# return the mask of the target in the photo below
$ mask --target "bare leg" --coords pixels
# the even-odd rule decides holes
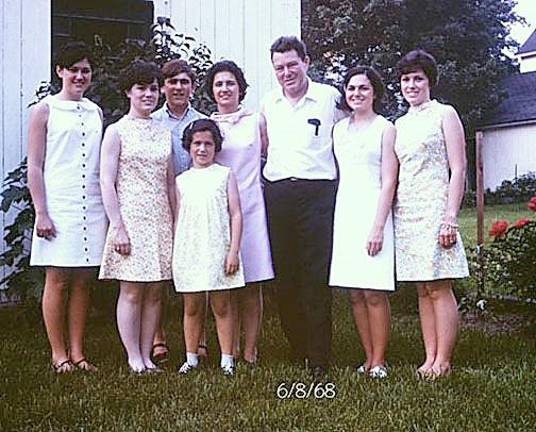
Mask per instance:
[[[168,283],[164,281],[164,289],[162,290],[161,309],[159,322],[156,330],[153,342],[153,346],[159,344],[166,345],[166,335],[164,327],[167,301],[168,297],[167,290],[168,292]],[[167,346],[158,345],[154,348],[153,353],[155,355],[167,355],[168,351]]]
[[[387,348],[390,328],[390,305],[386,294],[382,292],[368,290],[364,292],[366,305],[372,350],[372,354],[370,364],[371,368],[380,365],[385,365],[385,353]]]
[[[68,270],[59,268],[49,267],[46,270],[46,278],[42,302],[42,309],[44,321],[52,353],[52,364],[58,365],[68,359],[64,336],[65,326],[65,319],[66,299],[71,278],[71,274]],[[60,372],[68,372],[72,370],[71,364],[66,364]]]
[[[150,356],[156,330],[160,321],[162,289],[162,282],[156,282],[154,283],[145,283],[143,287],[143,293],[140,324],[141,324],[140,337],[140,347],[142,359],[146,369],[155,369],[156,365],[151,361]]]
[[[224,354],[232,355],[234,331],[234,321],[231,307],[230,292],[228,289],[220,292],[210,292],[210,300],[213,312],[216,320],[216,324],[221,353]]]
[[[359,333],[362,346],[365,352],[366,358],[364,365],[366,370],[370,369],[371,365],[373,351],[372,350],[372,342],[368,314],[366,306],[364,294],[362,290],[351,290],[350,295],[350,300],[355,323],[358,333]]]
[[[457,303],[452,288],[452,282],[449,280],[442,280],[427,283],[428,292],[433,304],[435,320],[435,329],[437,340],[437,351],[434,363],[432,367],[435,375],[442,375],[450,373],[451,361],[457,336],[458,322],[458,318]]]
[[[197,352],[200,357],[208,358],[207,340],[206,333],[206,329],[207,311],[209,307],[209,296],[207,292],[204,293],[204,303],[202,311],[201,331],[201,335],[198,343]]]
[[[203,330],[204,312],[206,301],[206,292],[200,293],[186,293],[183,295],[184,303],[184,317],[183,322],[185,342],[187,352],[196,353],[198,348]]]
[[[239,305],[239,311],[241,318],[242,325],[244,329],[245,339],[243,357],[246,362],[255,363],[257,359],[257,344],[261,328],[263,309],[262,289],[260,284],[249,284],[244,289],[239,290],[239,296],[240,300]]]
[[[140,348],[141,314],[143,295],[143,284],[120,281],[120,291],[117,306],[117,323],[120,336],[128,357],[128,364],[133,371],[140,372],[146,369],[142,356]]]
[[[73,362],[75,363],[85,358],[83,345],[84,335],[90,303],[90,290],[89,285],[95,274],[95,270],[83,269],[73,271],[71,289],[68,306],[69,337],[70,341],[70,355]]]
[[[419,311],[424,345],[426,357],[424,362],[418,369],[418,373],[422,374],[426,374],[430,372],[435,360],[437,351],[437,341],[435,323],[435,316],[433,304],[425,283],[417,283],[417,287],[419,304]]]
[[[234,337],[233,356],[236,360],[240,357],[241,347],[241,324],[242,318],[241,314],[242,310],[241,299],[242,301],[241,294],[242,289],[231,291],[230,295],[231,301],[231,306],[234,323]]]

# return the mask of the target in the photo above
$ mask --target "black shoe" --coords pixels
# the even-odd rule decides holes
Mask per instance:
[[[316,366],[312,366],[311,369],[311,374],[314,381],[321,381],[327,378],[327,368],[323,366],[318,365]]]

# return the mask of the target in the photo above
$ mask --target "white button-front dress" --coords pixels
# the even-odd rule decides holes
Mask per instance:
[[[99,167],[102,132],[102,122],[97,105],[85,98],[79,101],[62,100],[54,96],[48,96],[42,101],[49,106],[44,167],[44,180],[47,210],[56,230],[56,237],[49,240],[37,237],[35,228],[33,234],[30,264],[34,266],[79,267],[91,267],[100,265],[107,226],[107,220],[102,201],[99,180]]]

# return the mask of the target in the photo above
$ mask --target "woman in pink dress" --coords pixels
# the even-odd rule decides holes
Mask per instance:
[[[255,363],[257,358],[257,341],[260,331],[262,315],[262,294],[259,282],[274,278],[267,227],[265,207],[260,176],[262,147],[260,129],[261,116],[239,105],[246,95],[247,82],[241,69],[232,61],[225,60],[216,63],[207,74],[207,88],[212,99],[216,102],[218,111],[210,117],[217,122],[224,137],[222,149],[216,156],[216,161],[220,164],[231,168],[237,180],[243,215],[243,232],[241,251],[246,287],[236,292],[234,296],[238,322],[235,339],[235,356],[239,355],[240,322],[245,333],[243,359],[249,363]]]

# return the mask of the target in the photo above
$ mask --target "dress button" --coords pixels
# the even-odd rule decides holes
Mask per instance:
[[[82,143],[82,147],[85,147],[85,143]]]
[[[83,216],[83,220],[87,220],[87,217],[85,216]]]
[[[85,194],[84,196],[83,194],[82,199],[84,199],[85,201],[86,197]]]
[[[84,237],[84,241],[87,241],[87,237]]]
[[[88,248],[86,248],[88,247],[84,248],[85,252],[88,252]]]
[[[84,185],[82,185],[82,189],[85,189],[86,186]]]
[[[82,136],[85,136],[85,132],[82,132]]]
[[[82,164],[82,167],[85,168],[86,166],[86,164]]]
[[[82,178],[86,178],[86,175],[84,174],[82,174]]]
[[[88,208],[85,206],[82,207],[84,211],[85,210]]]
[[[82,157],[86,157],[86,154],[84,153],[83,152]]]
[[[89,263],[89,258],[86,258],[86,262]]]

